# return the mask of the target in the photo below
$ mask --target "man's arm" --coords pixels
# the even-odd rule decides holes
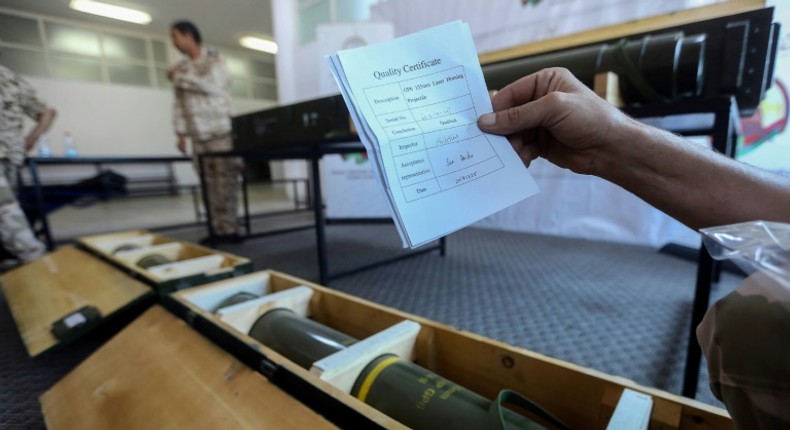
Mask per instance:
[[[182,154],[187,155],[187,150],[186,140],[188,133],[188,125],[184,110],[184,97],[183,90],[176,88],[174,98],[173,121],[174,128],[177,136],[177,142],[176,147]]]
[[[28,134],[25,139],[25,153],[29,152],[35,145],[39,137],[49,129],[54,121],[57,113],[55,109],[49,108],[44,108],[38,115],[36,119],[37,121],[36,125]]]
[[[790,179],[734,160],[709,149],[690,142],[669,132],[639,124],[628,132],[630,136],[608,150],[599,154],[598,166],[600,176],[613,182],[632,192],[652,205],[694,229],[757,220],[790,222]]]
[[[36,125],[28,134],[25,139],[25,153],[31,150],[40,136],[44,133],[49,130],[56,116],[56,111],[48,106],[38,98],[36,91],[27,81],[17,75],[17,82],[20,88],[20,93],[19,104],[27,116],[36,121]]]
[[[478,124],[483,131],[507,136],[526,165],[539,155],[559,166],[578,173],[595,175],[608,180],[632,192],[652,205],[694,229],[759,219],[790,222],[790,179],[740,163],[667,132],[637,122],[602,100],[564,69],[547,69],[521,79],[503,89],[491,98],[495,113],[483,115]]]

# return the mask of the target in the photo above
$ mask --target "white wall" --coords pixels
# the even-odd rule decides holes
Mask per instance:
[[[173,94],[171,90],[90,82],[81,82],[30,77],[25,77],[36,89],[43,100],[58,111],[58,116],[49,134],[49,142],[55,156],[64,153],[61,145],[63,133],[68,130],[74,136],[80,155],[88,156],[159,155],[180,155],[175,147],[175,137],[172,124]],[[269,101],[248,99],[233,99],[237,114],[263,109],[275,103]],[[185,163],[178,169],[179,181],[183,183],[196,183],[196,178],[190,166]]]

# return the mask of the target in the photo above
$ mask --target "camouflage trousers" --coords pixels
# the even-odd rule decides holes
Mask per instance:
[[[16,167],[6,159],[0,159],[0,241],[5,249],[24,262],[30,262],[43,256],[47,252],[44,244],[36,238],[21,207],[16,199],[13,185],[16,181]]]
[[[240,159],[224,157],[203,157],[203,179],[207,194],[207,211],[211,214],[213,232],[218,235],[232,235],[237,233],[238,227],[237,209],[239,186],[239,176],[242,164]],[[227,136],[206,140],[192,139],[194,156],[193,160],[196,171],[200,174],[198,154],[230,151],[232,147],[231,136]]]
[[[712,306],[697,329],[697,336],[708,363],[710,386],[713,394],[725,404],[738,430],[781,429],[790,429],[790,290],[765,274],[757,273],[747,278],[738,288]]]

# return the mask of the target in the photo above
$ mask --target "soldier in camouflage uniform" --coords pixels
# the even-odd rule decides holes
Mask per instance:
[[[232,149],[231,124],[230,76],[224,61],[217,51],[203,48],[199,30],[190,22],[183,21],[172,24],[171,33],[174,46],[187,57],[167,71],[175,89],[174,124],[178,139],[178,149],[186,154],[186,139],[191,140],[197,170],[197,154],[228,151]],[[204,157],[204,179],[208,197],[208,209],[212,218],[212,229],[216,239],[220,241],[239,241],[236,211],[237,207],[238,177],[242,165],[239,159],[225,157]]]
[[[16,200],[14,188],[17,169],[23,162],[26,154],[34,145],[40,135],[48,129],[54,119],[55,111],[44,104],[37,96],[32,86],[18,75],[0,64],[0,240],[4,248],[24,262],[29,262],[43,256],[46,251],[45,245],[35,237],[25,215]],[[37,122],[36,126],[27,136],[23,138],[23,116],[28,116]]]

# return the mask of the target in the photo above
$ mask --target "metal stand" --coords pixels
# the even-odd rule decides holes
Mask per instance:
[[[684,101],[666,105],[656,105],[626,108],[625,112],[637,118],[658,117],[694,114],[704,114],[713,115],[713,121],[708,125],[671,130],[685,136],[711,136],[713,149],[729,157],[734,157],[737,140],[740,128],[739,110],[733,97],[722,97],[717,99]],[[701,360],[701,350],[696,339],[696,328],[700,323],[708,309],[712,284],[718,282],[720,268],[702,245],[699,251],[695,295],[692,311],[682,394],[687,397],[694,398],[697,390]]]
[[[203,191],[204,202],[208,201],[205,189],[204,173],[202,167],[203,157],[241,157],[248,160],[277,160],[300,159],[310,161],[310,183],[307,188],[308,194],[308,201],[312,203],[308,209],[312,209],[314,218],[314,224],[308,226],[284,229],[262,233],[251,233],[249,226],[249,212],[246,197],[244,202],[247,233],[245,237],[250,238],[286,233],[315,227],[317,258],[320,284],[327,286],[331,280],[347,276],[433,251],[439,251],[440,256],[444,256],[446,252],[446,238],[441,238],[436,245],[422,248],[417,251],[373,263],[347,271],[333,274],[329,272],[329,260],[327,251],[326,226],[333,221],[326,218],[321,188],[320,171],[320,160],[325,155],[355,153],[365,151],[360,143],[349,144],[346,140],[336,142],[324,142],[286,147],[263,149],[255,151],[233,151],[217,153],[203,154],[199,157],[201,187]],[[367,224],[374,223],[393,222],[389,219],[376,219],[365,219],[343,220],[344,223]],[[207,209],[207,227],[211,237],[213,233],[210,214]],[[248,184],[244,180],[242,184],[245,189]]]

